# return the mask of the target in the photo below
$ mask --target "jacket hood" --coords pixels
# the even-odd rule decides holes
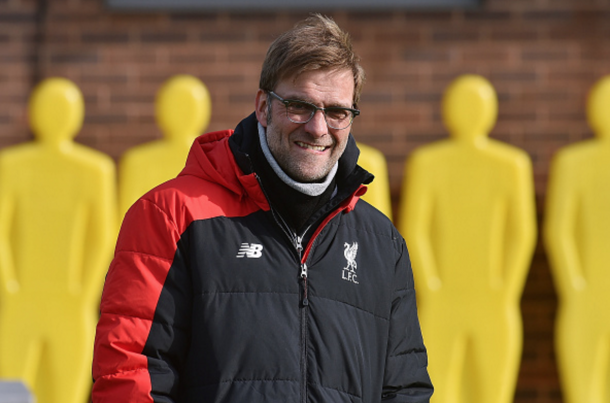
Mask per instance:
[[[189,152],[185,167],[178,176],[190,175],[198,177],[206,181],[215,183],[227,189],[242,198],[248,195],[264,208],[268,210],[268,204],[254,173],[250,172],[246,174],[239,167],[229,145],[229,139],[235,131],[232,130],[224,130],[204,134],[196,138]]]

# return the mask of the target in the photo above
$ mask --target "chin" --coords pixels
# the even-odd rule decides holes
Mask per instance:
[[[302,162],[300,163],[294,163],[282,168],[290,177],[296,181],[303,183],[311,183],[320,182],[324,180],[332,168],[334,164],[329,167],[325,166],[328,164],[307,164]]]
[[[297,180],[304,183],[310,183],[323,182],[327,175],[327,173],[319,174],[321,173],[317,173],[313,174],[303,174],[299,175],[300,179],[295,179]]]

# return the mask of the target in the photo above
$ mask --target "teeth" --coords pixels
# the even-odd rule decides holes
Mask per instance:
[[[300,142],[297,142],[298,145],[304,148],[305,148],[317,151],[323,151],[327,148],[324,146],[317,146],[304,143]]]

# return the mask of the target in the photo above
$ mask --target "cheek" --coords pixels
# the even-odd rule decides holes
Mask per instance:
[[[273,116],[274,123],[269,125],[267,129],[268,131],[268,142],[271,142],[271,136],[276,144],[280,144],[284,146],[290,143],[293,136],[296,132],[297,134],[300,129],[302,129],[301,125],[296,124],[292,123],[286,124],[277,124],[277,115]]]
[[[272,123],[270,123],[266,129],[267,137],[267,142],[271,151],[275,154],[281,150],[279,150],[284,142],[284,141],[282,132],[279,127]]]
[[[345,130],[346,133],[341,133],[335,136],[335,139],[338,147],[342,152],[346,147],[349,136],[349,131]]]

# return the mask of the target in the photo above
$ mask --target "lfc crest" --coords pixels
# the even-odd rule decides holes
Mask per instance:
[[[358,284],[356,271],[357,267],[356,259],[358,250],[358,243],[356,242],[350,245],[347,241],[344,245],[344,256],[347,261],[347,266],[343,268],[342,279]]]

